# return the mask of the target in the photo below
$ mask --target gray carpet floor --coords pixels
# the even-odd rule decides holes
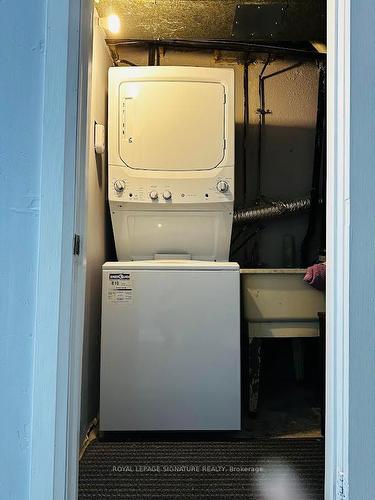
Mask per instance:
[[[320,439],[266,439],[238,440],[227,441],[143,441],[105,442],[95,441],[89,446],[80,462],[79,500],[110,499],[169,498],[245,498],[257,500],[316,500],[324,498],[324,441]]]

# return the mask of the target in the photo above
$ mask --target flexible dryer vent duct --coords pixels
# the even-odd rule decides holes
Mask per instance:
[[[244,224],[267,219],[272,219],[284,216],[291,215],[301,212],[308,211],[311,207],[311,197],[306,197],[304,198],[286,202],[280,201],[276,201],[271,204],[266,206],[262,206],[239,210],[234,213],[234,224]]]

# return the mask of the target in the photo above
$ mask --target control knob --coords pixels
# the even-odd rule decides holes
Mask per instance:
[[[116,192],[121,193],[125,190],[125,181],[121,180],[116,180],[114,183],[114,188]]]
[[[227,192],[229,188],[229,184],[225,181],[219,181],[217,184],[217,190],[222,193],[223,193]]]
[[[153,200],[157,200],[158,198],[158,193],[155,191],[151,191],[149,194],[149,195],[152,201]]]
[[[169,191],[164,191],[163,196],[164,199],[166,200],[170,200],[172,196],[172,193]]]

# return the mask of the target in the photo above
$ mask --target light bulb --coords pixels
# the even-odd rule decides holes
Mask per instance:
[[[120,27],[121,25],[119,16],[115,15],[110,15],[108,18],[108,30],[112,33],[117,33],[120,31]]]

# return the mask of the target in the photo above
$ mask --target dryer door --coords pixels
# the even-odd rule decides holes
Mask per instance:
[[[119,140],[121,158],[126,165],[134,169],[160,171],[206,170],[215,168],[223,161],[225,152],[225,113],[226,107],[225,88],[221,83],[192,81],[134,81],[122,83],[120,87]]]

